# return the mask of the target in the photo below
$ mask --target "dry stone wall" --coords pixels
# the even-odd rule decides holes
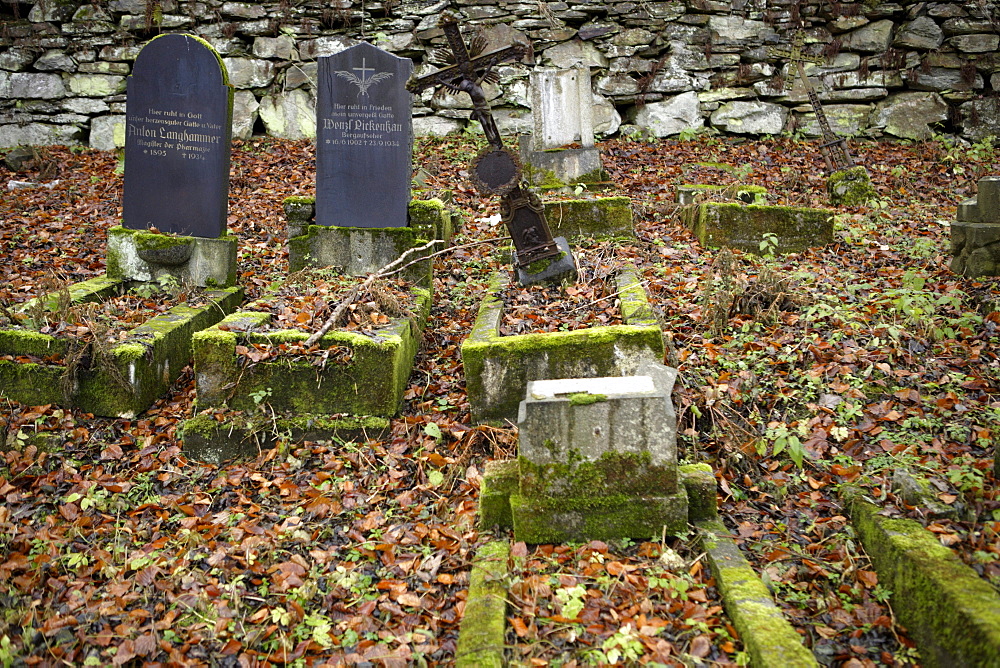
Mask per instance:
[[[446,0],[276,0],[265,2],[153,0],[1,0],[0,5],[0,146],[82,143],[107,150],[123,143],[124,84],[141,45],[160,32],[189,32],[206,38],[222,55],[235,91],[234,138],[264,133],[289,138],[314,138],[317,59],[364,39],[415,62],[417,76],[431,70],[430,51],[445,44],[436,20],[445,9],[460,12],[464,25],[486,28],[492,40],[530,39],[534,47],[534,67],[591,67],[596,131],[604,135],[639,129],[655,136],[667,136],[709,127],[728,133],[760,135],[799,131],[813,137],[820,131],[795,68],[769,54],[768,46],[786,46],[797,27],[805,29],[807,50],[828,56],[825,63],[805,66],[835,132],[923,139],[937,132],[961,134],[972,141],[1000,134],[1000,0],[907,1],[878,3],[872,0],[678,0],[674,1],[612,0],[601,2]],[[488,90],[500,127],[507,132],[531,131],[530,64],[516,63],[500,67],[501,82]],[[432,96],[429,91],[413,101],[417,134],[442,134],[466,127],[471,106],[465,94]]]

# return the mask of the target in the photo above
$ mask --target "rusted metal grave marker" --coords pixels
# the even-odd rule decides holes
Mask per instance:
[[[491,69],[499,63],[520,59],[528,53],[528,45],[517,44],[485,52],[486,40],[482,35],[476,37],[468,48],[463,39],[455,16],[445,13],[439,21],[451,50],[438,49],[435,57],[451,64],[435,72],[410,81],[406,88],[414,94],[432,87],[441,86],[453,92],[467,92],[475,105],[471,117],[481,123],[489,146],[474,159],[471,166],[472,182],[483,195],[501,195],[501,217],[510,232],[516,250],[515,259],[520,285],[576,278],[575,261],[567,241],[562,237],[553,239],[545,217],[541,201],[522,181],[521,164],[516,154],[504,146],[482,87],[483,82],[497,82],[497,76]]]
[[[825,57],[808,55],[803,52],[804,36],[803,31],[797,31],[793,37],[791,48],[783,49],[772,47],[767,50],[770,56],[787,58],[792,66],[797,68],[799,76],[802,82],[822,133],[822,142],[820,150],[826,164],[828,174],[839,171],[848,169],[855,166],[846,144],[846,139],[835,134],[830,127],[817,94],[812,87],[805,73],[804,63],[808,62],[821,65],[825,61]]]

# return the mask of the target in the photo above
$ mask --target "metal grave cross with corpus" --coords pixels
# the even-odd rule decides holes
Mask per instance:
[[[846,140],[833,132],[827,120],[818,96],[812,87],[805,73],[804,62],[819,64],[825,62],[825,58],[821,56],[811,56],[803,53],[804,34],[801,30],[796,32],[793,38],[790,49],[783,49],[772,47],[767,50],[772,57],[782,57],[787,58],[792,66],[797,68],[800,77],[821,130],[823,139],[820,150],[826,164],[828,174],[855,166],[847,147]]]
[[[486,40],[482,35],[477,36],[468,49],[463,39],[455,16],[446,12],[439,21],[450,46],[450,52],[439,48],[435,53],[436,58],[451,63],[447,67],[410,81],[406,87],[412,94],[440,85],[449,91],[469,93],[474,106],[471,116],[481,124],[489,146],[473,160],[471,172],[474,185],[483,194],[497,194],[501,196],[501,217],[510,232],[516,251],[516,264],[523,270],[530,264],[539,260],[558,257],[563,251],[552,237],[541,202],[535,194],[521,182],[522,173],[519,158],[504,146],[482,87],[483,82],[494,82],[499,79],[491,69],[499,63],[520,59],[528,53],[529,47],[524,44],[517,44],[485,52]],[[575,273],[575,264],[570,259],[569,263]]]

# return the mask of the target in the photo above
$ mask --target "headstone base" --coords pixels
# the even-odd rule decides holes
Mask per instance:
[[[235,235],[212,238],[158,234],[116,226],[108,230],[107,255],[106,263],[108,276],[113,279],[155,282],[171,277],[180,283],[202,287],[233,287],[236,283],[237,264],[236,260],[238,240]]]
[[[373,228],[337,227],[315,225],[315,197],[293,197],[285,200],[284,205],[287,220],[289,243],[289,268],[292,273],[307,267],[333,267],[348,275],[362,276],[375,272],[396,259],[406,251],[425,240],[438,239],[448,242],[454,234],[457,215],[447,208],[440,199],[411,200],[408,210],[408,227]],[[431,266],[428,261],[416,265],[403,275],[414,282],[429,285]]]
[[[608,183],[609,178],[602,165],[599,149],[595,146],[576,148],[538,150],[532,149],[532,137],[521,134],[520,143],[521,159],[525,166],[525,175],[531,185],[543,189],[560,188],[572,184],[598,185]]]
[[[564,237],[557,237],[553,240],[561,253],[558,257],[539,260],[524,267],[517,267],[517,274],[519,285],[524,286],[542,283],[554,283],[562,281],[574,281],[577,276],[576,262],[568,242]]]
[[[951,225],[951,252],[953,256],[950,270],[968,277],[995,276],[1000,275],[1000,176],[982,178],[978,183],[978,194],[976,198],[965,201],[958,206],[956,222]]]
[[[640,365],[636,376],[531,381],[520,407],[518,460],[488,465],[481,488],[480,527],[486,529],[494,525],[513,527],[515,540],[531,543],[545,543],[651,537],[682,532],[689,522],[717,516],[714,478],[708,466],[676,466],[676,422],[671,395],[677,371],[657,363]]]

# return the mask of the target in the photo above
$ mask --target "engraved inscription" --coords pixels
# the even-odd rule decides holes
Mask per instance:
[[[389,105],[374,105],[333,103],[329,116],[322,119],[322,128],[325,132],[324,144],[337,146],[399,147],[406,141],[405,126],[397,121],[394,111]]]
[[[205,160],[215,147],[221,144],[224,137],[223,128],[220,124],[204,121],[201,113],[149,108],[144,114],[134,114],[127,117],[127,136],[134,139],[135,144],[142,147],[142,154],[154,157],[165,157],[172,153],[178,154],[184,160]]]

